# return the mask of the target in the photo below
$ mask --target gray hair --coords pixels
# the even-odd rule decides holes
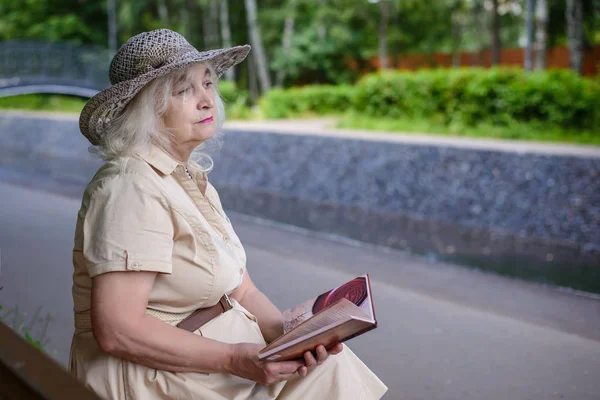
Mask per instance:
[[[176,84],[194,79],[192,69],[189,67],[182,70],[157,78],[146,85],[131,101],[117,118],[113,120],[97,146],[90,146],[89,152],[106,161],[118,158],[132,156],[138,151],[146,149],[153,143],[166,150],[173,135],[163,123],[162,116],[167,111],[171,94]],[[209,153],[217,154],[222,147],[223,137],[222,129],[225,118],[225,108],[218,91],[218,78],[210,64],[205,64],[209,70],[214,84],[210,86],[215,94],[215,105],[216,109],[215,122],[215,134],[197,147],[190,156],[190,160],[197,162],[206,173],[211,172],[213,165],[213,159]]]

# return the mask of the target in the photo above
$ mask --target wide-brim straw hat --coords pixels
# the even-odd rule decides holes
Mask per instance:
[[[113,119],[120,115],[130,101],[141,91],[143,87],[154,79],[165,75],[171,72],[185,68],[195,63],[204,62],[208,63],[219,77],[229,68],[243,61],[247,56],[250,50],[250,45],[238,46],[225,49],[210,50],[201,52],[197,50],[180,34],[167,29],[159,29],[148,32],[144,32],[130,38],[118,51],[111,62],[109,72],[110,86],[97,94],[88,101],[82,110],[79,121],[80,130],[87,139],[94,145],[98,145],[103,134]]]

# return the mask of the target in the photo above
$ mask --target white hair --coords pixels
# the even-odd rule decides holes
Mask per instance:
[[[106,161],[122,157],[129,157],[138,151],[147,149],[152,143],[166,150],[171,142],[173,134],[164,124],[162,117],[168,110],[170,98],[176,85],[193,80],[194,76],[194,68],[189,67],[155,79],[146,85],[131,101],[120,115],[113,120],[97,146],[91,146],[89,152]],[[222,147],[223,137],[222,129],[225,118],[225,108],[218,91],[218,78],[210,65],[204,63],[209,70],[213,81],[211,88],[216,96],[214,100],[216,109],[215,122],[215,132],[213,136],[200,144],[190,155],[190,160],[197,162],[204,171],[208,173],[212,170],[213,160],[209,153],[217,154]]]

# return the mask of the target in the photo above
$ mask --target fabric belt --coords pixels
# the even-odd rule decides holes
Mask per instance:
[[[176,325],[178,327],[188,331],[193,332],[217,316],[233,308],[233,305],[228,295],[224,294],[216,305],[206,308],[199,309],[195,311]]]
[[[158,318],[163,321],[171,324],[177,322],[176,326],[187,331],[193,332],[211,320],[223,313],[233,308],[233,303],[226,293],[221,298],[218,303],[210,307],[198,309],[194,311],[182,313],[174,313],[166,312],[150,309],[146,309],[146,313]],[[91,330],[92,328],[90,311],[83,313],[77,313],[74,315],[75,329]]]

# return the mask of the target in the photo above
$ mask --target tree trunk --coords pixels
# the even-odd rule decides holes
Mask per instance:
[[[319,39],[321,42],[325,39],[327,31],[323,16],[325,12],[327,5],[327,0],[320,0],[319,3],[319,7],[320,7],[318,15],[319,20],[318,27],[318,35]]]
[[[169,18],[168,9],[166,4],[166,0],[158,0],[158,11],[160,20],[162,25],[165,27],[169,25]]]
[[[186,38],[190,41],[193,41],[197,38],[193,35],[191,35],[192,30],[191,27],[192,23],[190,20],[190,14],[196,15],[198,11],[197,8],[197,4],[196,0],[184,0],[178,10],[178,28],[180,33]]]
[[[570,64],[571,68],[580,74],[582,73],[583,55],[583,7],[582,0],[566,0],[566,6],[567,36],[570,55]]]
[[[396,69],[400,67],[401,51],[401,45],[400,40],[396,39],[390,43],[388,42],[389,47],[391,51],[391,55],[390,59],[392,68]],[[397,4],[391,1],[391,24],[394,26],[399,26],[401,22],[401,16]]]
[[[256,62],[256,58],[254,53],[250,53],[247,61],[248,77],[248,83],[250,100],[253,105],[256,104],[260,96],[260,94],[257,83]]]
[[[452,59],[453,67],[458,68],[461,63],[460,57],[461,47],[461,41],[462,27],[460,15],[460,1],[455,1],[452,8],[451,20],[452,30]]]
[[[491,61],[492,65],[498,65],[500,62],[500,53],[501,49],[500,32],[499,20],[498,9],[498,0],[492,0],[492,10],[491,33]]]
[[[475,28],[478,45],[478,49],[471,53],[470,61],[470,65],[480,66],[484,65],[483,54],[484,50],[488,47],[488,36],[480,33],[489,31],[488,15],[485,11],[483,4],[483,0],[472,0],[471,13],[470,13],[472,21],[471,25]]]
[[[387,29],[389,18],[389,4],[388,0],[380,0],[380,19],[378,32],[379,40],[379,53],[380,69],[389,69],[388,56],[388,50]]]
[[[108,29],[109,49],[109,57],[112,58],[115,54],[117,50],[117,34],[116,11],[116,7],[115,0],[107,0]]]
[[[526,0],[526,42],[524,56],[524,69],[531,72],[533,64],[533,51],[534,29],[534,20],[535,0]]]
[[[535,59],[535,68],[538,70],[544,70],[546,67],[547,43],[548,6],[546,0],[536,0],[536,28]]]
[[[245,0],[246,14],[250,40],[254,50],[253,52],[256,62],[256,66],[258,74],[261,91],[265,93],[270,90],[271,86],[266,56],[263,47],[258,24],[257,19],[256,0]]]
[[[288,10],[284,25],[284,30],[282,40],[282,48],[284,53],[287,53],[291,47],[291,40],[293,35],[296,15],[297,0],[289,0],[288,5]],[[277,73],[276,82],[276,87],[282,87],[285,77],[285,71],[280,69]]]
[[[228,0],[220,0],[219,4],[220,6],[220,16],[221,36],[222,44],[224,48],[228,48],[232,47],[231,32],[229,21]],[[235,81],[235,72],[234,68],[229,68],[225,74],[226,79],[231,81]]]
[[[179,13],[179,26],[180,32],[183,36],[187,38],[189,35],[189,12],[186,8],[182,7]]]
[[[203,24],[204,46],[206,50],[210,49],[214,49],[219,47],[218,19],[218,7],[217,0],[210,0],[203,10]]]

